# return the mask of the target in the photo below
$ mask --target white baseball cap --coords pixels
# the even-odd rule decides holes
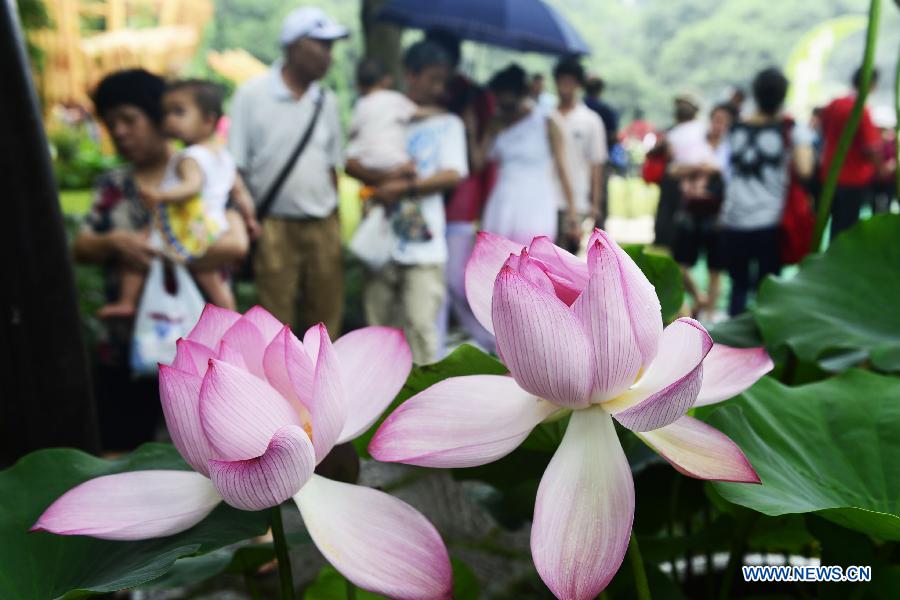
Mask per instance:
[[[349,33],[348,29],[334,20],[318,7],[309,6],[296,9],[287,15],[282,25],[280,40],[282,46],[286,46],[304,37],[320,40],[335,40],[347,37]]]

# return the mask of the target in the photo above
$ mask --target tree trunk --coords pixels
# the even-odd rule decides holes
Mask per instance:
[[[380,7],[385,4],[386,0],[361,0],[361,19],[365,42],[365,56],[380,59],[393,76],[398,86],[402,77],[401,54],[401,44],[402,28],[393,24],[375,20],[375,15]]]
[[[0,236],[2,253],[0,260],[0,467],[7,466],[31,450],[51,446],[69,446],[91,451],[98,450],[97,428],[85,349],[82,338],[76,292],[64,227],[46,140],[26,56],[23,35],[19,27],[13,2],[6,0],[0,8],[0,81],[4,81],[4,91],[0,96],[0,170],[5,176],[3,195],[6,229]]]

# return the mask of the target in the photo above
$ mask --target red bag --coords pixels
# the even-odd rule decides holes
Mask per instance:
[[[783,265],[797,264],[810,252],[812,244],[816,220],[816,216],[812,209],[811,198],[797,176],[792,161],[789,160],[789,180],[781,225],[780,248],[781,261]],[[783,132],[786,147],[789,153],[792,147],[791,134],[794,123],[792,119],[785,118]]]
[[[665,174],[667,163],[666,152],[651,152],[646,155],[642,170],[642,177],[645,182],[649,184],[660,184]]]

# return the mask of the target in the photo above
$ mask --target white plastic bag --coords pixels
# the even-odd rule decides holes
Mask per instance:
[[[374,205],[358,226],[349,244],[350,251],[372,270],[381,270],[390,260],[397,241],[390,219],[385,213],[384,207],[380,205]]]
[[[156,375],[158,363],[170,364],[176,355],[176,341],[190,332],[199,319],[205,305],[203,297],[186,266],[172,262],[171,267],[174,271],[175,287],[174,293],[169,293],[165,286],[165,266],[162,258],[155,258],[151,262],[138,308],[132,340],[130,361],[133,376]]]

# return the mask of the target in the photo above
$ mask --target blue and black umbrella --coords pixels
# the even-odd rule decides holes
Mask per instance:
[[[590,48],[574,28],[554,9],[541,0],[389,0],[378,13],[378,18],[414,28],[445,31],[461,38],[512,49],[559,55],[582,55],[590,53]]]

